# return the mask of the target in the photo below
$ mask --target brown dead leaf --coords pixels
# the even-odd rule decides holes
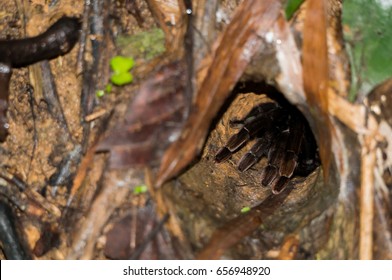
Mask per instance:
[[[143,166],[147,165],[153,166],[159,162],[165,149],[175,140],[179,134],[182,127],[184,110],[185,68],[183,62],[174,62],[160,67],[141,85],[140,89],[132,103],[128,107],[124,122],[118,124],[98,146],[97,151],[110,150],[110,168],[121,168],[138,165]]]
[[[249,0],[251,1],[244,1],[238,8],[232,20],[225,30],[221,39],[218,45],[212,52],[210,57],[205,59],[211,63],[207,64],[207,73],[205,77],[196,87],[198,89],[195,101],[189,118],[183,130],[180,138],[174,143],[169,148],[165,153],[162,160],[157,180],[157,186],[161,185],[166,181],[176,175],[188,165],[197,155],[200,151],[206,138],[210,124],[213,119],[252,58],[253,54],[258,50],[261,44],[260,36],[266,33],[272,26],[276,20],[280,10],[280,2],[271,0],[265,1]]]

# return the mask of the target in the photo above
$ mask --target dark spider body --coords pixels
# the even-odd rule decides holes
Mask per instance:
[[[242,127],[239,132],[230,137],[226,145],[219,150],[214,159],[219,163],[226,160],[234,153],[241,149],[247,141],[255,139],[255,143],[251,148],[240,160],[237,166],[238,171],[244,172],[255,164],[262,158],[266,157],[268,160],[268,165],[261,171],[261,184],[264,186],[270,186],[274,194],[280,193],[288,184],[291,179],[296,176],[306,176],[316,168],[320,163],[317,150],[317,146],[311,131],[305,119],[297,109],[288,107],[283,107],[274,102],[267,102],[254,107],[242,121],[235,121],[242,123]]]

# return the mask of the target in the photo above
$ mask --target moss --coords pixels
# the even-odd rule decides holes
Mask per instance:
[[[143,32],[130,36],[119,36],[116,41],[116,45],[121,49],[121,53],[123,56],[132,57],[136,60],[142,59],[145,60],[149,60],[165,52],[165,40],[163,30],[156,28],[149,31]]]

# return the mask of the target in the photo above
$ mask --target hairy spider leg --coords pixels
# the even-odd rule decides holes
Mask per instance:
[[[270,102],[268,103],[264,103],[252,109],[251,111],[243,120],[244,125],[239,131],[238,133],[231,136],[225,146],[220,149],[215,156],[215,161],[219,163],[228,159],[235,152],[245,143],[256,135],[261,131],[259,130],[265,130],[267,126],[271,124],[274,116],[277,114],[280,108],[277,104]]]
[[[255,144],[252,147],[240,160],[238,164],[237,169],[242,172],[246,171],[247,170],[255,164],[263,157],[267,156],[269,150],[272,144],[273,140],[276,136],[277,134],[275,130],[266,130],[262,137],[257,139]]]
[[[282,110],[281,114],[281,119],[275,123],[274,129],[277,131],[277,135],[276,139],[272,144],[269,149],[268,156],[268,163],[267,167],[262,170],[261,177],[261,182],[263,186],[270,186],[274,194],[280,193],[286,186],[289,181],[294,169],[290,169],[293,168],[285,162],[287,150],[290,145],[291,140],[291,132],[290,128],[291,120],[291,115],[286,110]]]
[[[297,166],[298,162],[298,157],[301,147],[303,137],[304,133],[304,127],[303,123],[298,120],[292,115],[289,121],[289,140],[287,141],[286,152],[284,158],[283,163],[280,168],[280,175],[291,178]]]
[[[317,151],[317,145],[311,131],[304,118],[298,111],[280,107],[277,103],[270,102],[259,105],[253,108],[247,116],[241,120],[236,121],[236,124],[244,124],[238,133],[231,136],[226,145],[216,154],[215,159],[218,162],[228,159],[232,154],[238,150],[248,141],[253,138],[256,138],[256,142],[251,148],[240,160],[236,168],[242,172],[246,171],[264,157],[268,158],[268,164],[261,172],[261,185],[265,187],[270,186],[273,194],[279,194],[287,187],[290,181],[293,176],[306,176],[316,168],[320,163]]]
[[[295,114],[288,114],[287,123],[287,130],[283,131],[278,142],[280,143],[279,147],[273,148],[270,150],[271,154],[269,154],[269,165],[274,166],[268,168],[262,175],[262,185],[270,185],[273,193],[276,194],[280,193],[287,185],[289,181],[296,171],[298,164],[298,159],[304,137],[304,124],[298,119],[301,117],[294,113]],[[266,174],[266,172],[271,172],[271,174]],[[279,175],[279,179],[275,177]]]
[[[279,133],[278,137],[271,147],[268,153],[268,166],[262,171],[261,176],[261,181],[263,186],[270,186],[273,190],[278,182],[279,178],[286,174],[281,174],[280,170],[283,163],[286,150],[287,143],[289,135],[289,130],[287,129]]]

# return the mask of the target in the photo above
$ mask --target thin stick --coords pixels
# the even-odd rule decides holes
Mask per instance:
[[[376,136],[378,128],[377,124],[374,118],[369,118],[368,127],[369,131],[370,132],[364,135],[361,156],[362,157],[361,164],[361,182],[360,205],[360,231],[359,254],[359,258],[363,260],[370,260],[373,256],[373,228],[374,206],[374,171],[376,164]]]

